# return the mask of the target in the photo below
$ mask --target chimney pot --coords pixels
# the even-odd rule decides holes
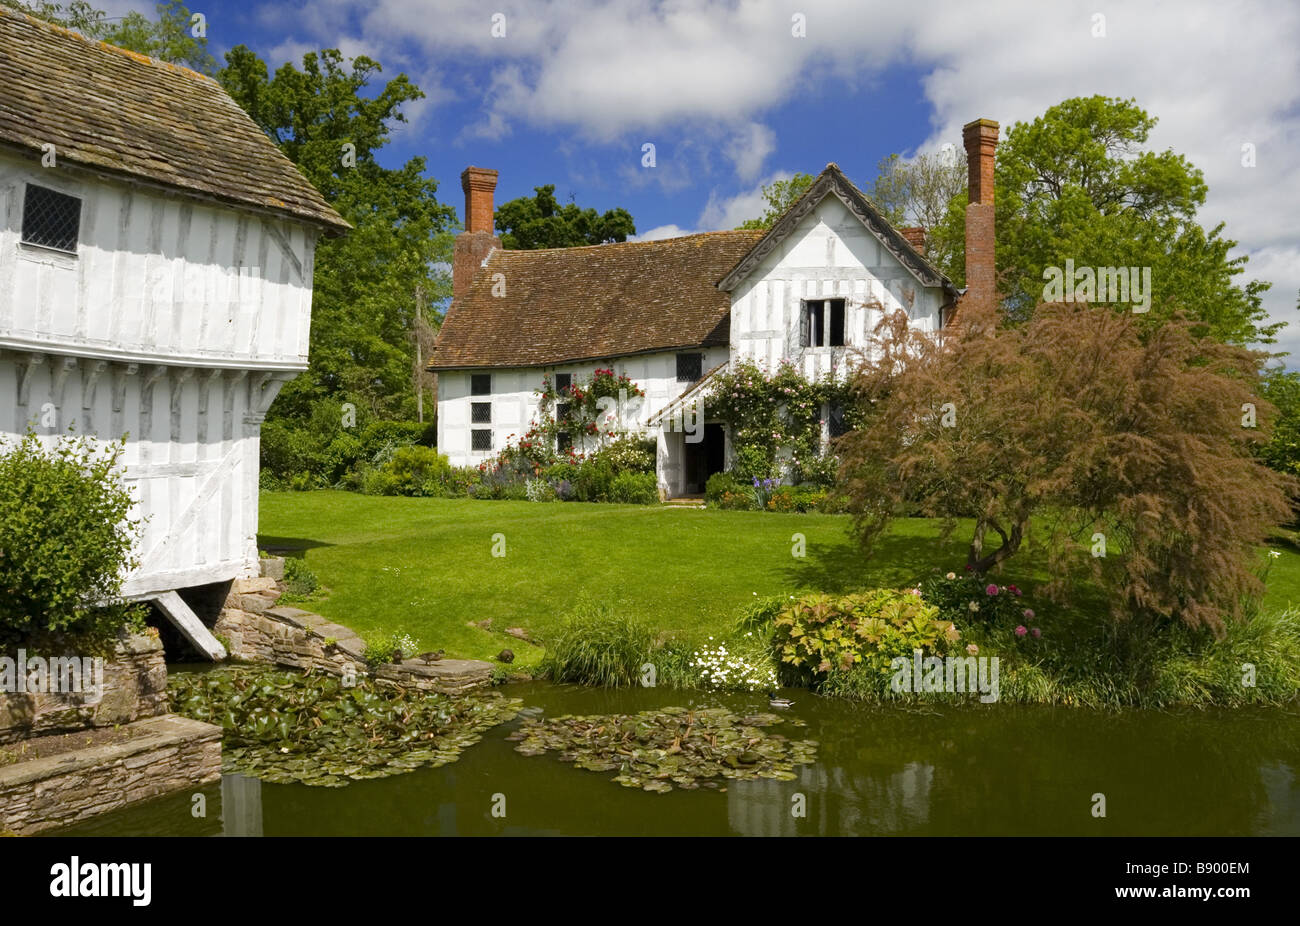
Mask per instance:
[[[465,220],[465,231],[470,232],[485,232],[492,233],[494,228],[494,193],[498,177],[498,170],[469,166],[461,175],[463,189],[466,197]]]

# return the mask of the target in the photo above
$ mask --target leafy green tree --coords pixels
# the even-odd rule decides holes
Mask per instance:
[[[320,240],[316,256],[310,370],[286,386],[273,409],[276,414],[308,420],[317,401],[350,401],[383,418],[414,417],[414,392],[411,386],[414,345],[412,340],[417,290],[422,294],[421,316],[432,318],[434,303],[451,295],[449,275],[435,266],[450,263],[454,210],[436,199],[438,183],[425,175],[425,159],[414,157],[398,168],[382,168],[375,156],[390,140],[393,124],[405,121],[400,106],[425,96],[403,73],[386,83],[377,94],[367,92],[382,66],[363,55],[348,62],[337,49],[304,54],[301,69],[287,62],[271,77],[264,61],[242,44],[231,50],[218,77],[228,92],[354,227],[350,234]]]
[[[1079,267],[1150,267],[1152,289],[1150,310],[1138,316],[1148,331],[1180,312],[1196,323],[1195,332],[1234,344],[1271,343],[1281,323],[1269,323],[1261,300],[1270,283],[1239,280],[1248,258],[1229,256],[1237,242],[1223,237],[1223,223],[1207,231],[1195,219],[1208,191],[1201,172],[1178,153],[1147,151],[1144,144],[1157,121],[1132,101],[1097,96],[1064,100],[1031,122],[1012,125],[999,147],[996,165],[997,265],[1004,306],[1013,318],[1025,318],[1044,297],[1045,268],[1062,267],[1069,258]],[[935,252],[944,255],[943,270],[957,283],[963,283],[965,192],[952,198],[951,207],[935,232]],[[1116,305],[1117,310],[1130,311],[1131,305]]]
[[[571,202],[560,206],[554,194],[555,185],[536,186],[534,197],[521,197],[504,203],[496,210],[495,223],[501,234],[502,247],[513,250],[572,247],[625,241],[636,232],[633,217],[621,207],[600,214],[593,208],[584,209]]]
[[[769,228],[812,184],[815,179],[811,174],[797,173],[790,178],[776,181],[763,186],[762,195],[767,204],[767,209],[761,217],[744,221],[738,228],[743,229],[762,229]]]

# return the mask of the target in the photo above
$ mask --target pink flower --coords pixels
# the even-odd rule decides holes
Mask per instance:
[[[991,584],[986,587],[986,593],[990,596],[996,596],[998,593],[998,586],[994,584]]]
[[[1031,632],[1035,638],[1041,638],[1041,629],[1034,627]]]
[[[1015,628],[1015,634],[1019,637],[1023,637],[1028,631],[1024,625],[1020,625]]]
[[[1023,613],[1024,618],[1028,620],[1032,620],[1035,616],[1035,612],[1031,609],[1026,609]]]

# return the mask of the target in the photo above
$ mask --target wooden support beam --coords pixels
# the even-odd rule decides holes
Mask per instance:
[[[219,642],[178,594],[174,591],[168,591],[151,597],[163,613],[195,648],[213,661],[223,661],[228,655],[223,645]]]

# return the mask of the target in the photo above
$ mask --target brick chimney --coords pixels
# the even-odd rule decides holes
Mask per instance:
[[[927,232],[924,227],[916,226],[899,228],[898,230],[902,237],[919,253],[924,255],[926,246]]]
[[[502,245],[494,233],[494,194],[499,171],[471,166],[462,173],[461,178],[466,200],[464,219],[465,231],[455,238],[453,254],[453,301],[461,297],[468,288],[476,271],[492,250]]]
[[[963,139],[968,161],[968,203],[965,220],[965,261],[967,290],[963,301],[990,307],[996,299],[994,175],[995,154],[999,129],[998,123],[988,119],[978,119],[963,126]]]

